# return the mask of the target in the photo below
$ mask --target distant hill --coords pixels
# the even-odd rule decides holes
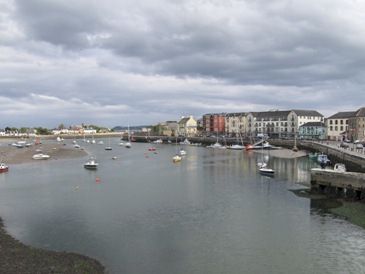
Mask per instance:
[[[149,125],[143,125],[139,126],[131,126],[129,127],[130,131],[137,131],[142,129],[143,128],[148,128],[152,126]],[[112,130],[117,132],[120,131],[124,131],[128,130],[128,126],[115,126]]]

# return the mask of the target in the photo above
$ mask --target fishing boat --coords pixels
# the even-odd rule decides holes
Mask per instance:
[[[8,168],[9,169],[7,165],[4,163],[0,163],[0,173],[8,172]]]
[[[323,153],[322,153],[320,154],[319,154],[317,158],[317,162],[319,163],[322,168],[325,168],[329,163],[330,165],[330,160],[329,160],[327,155]]]
[[[84,165],[84,168],[93,170],[97,169],[98,165],[98,164],[95,159],[96,158],[91,157]]]
[[[46,154],[40,153],[36,154],[35,153],[32,157],[32,159],[37,160],[48,160],[50,157],[51,156]]]

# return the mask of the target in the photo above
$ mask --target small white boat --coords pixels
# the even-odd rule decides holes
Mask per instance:
[[[72,143],[75,144],[77,143],[76,140],[73,140]]]
[[[207,148],[220,149],[225,149],[226,147],[221,145],[220,143],[216,142],[215,144],[207,146]]]
[[[172,159],[172,160],[174,163],[179,162],[183,159],[182,158],[180,155],[175,155]]]
[[[183,140],[185,141],[180,142],[181,145],[189,145],[192,143],[187,139]]]
[[[236,144],[234,145],[228,146],[227,149],[237,150],[241,150],[245,149],[245,147],[241,145]]]
[[[112,159],[115,160],[117,159],[117,156],[113,156]]]
[[[84,168],[88,169],[92,169],[93,170],[97,169],[98,165],[98,164],[94,158],[90,158],[89,161],[84,164]]]
[[[101,140],[97,143],[100,145],[104,144],[105,143]]]
[[[0,163],[0,173],[2,173],[7,172],[9,168],[8,167],[5,163]]]
[[[97,143],[96,142],[95,139],[92,139],[91,142],[93,144]]]
[[[341,172],[346,172],[346,168],[344,164],[340,163],[336,163],[334,167],[334,171]]]
[[[131,144],[132,143],[129,142],[125,143],[124,147],[125,146],[127,148],[131,148]]]
[[[36,154],[35,153],[32,157],[32,159],[37,160],[46,160],[50,158],[50,156],[46,154],[40,153]]]
[[[162,144],[163,142],[163,140],[162,139],[158,139],[154,141],[151,143],[158,144]]]
[[[267,167],[267,163],[263,162],[258,162],[257,165],[259,168],[266,168]]]
[[[120,141],[119,146],[124,146],[124,144],[125,143],[121,142]]]
[[[187,153],[185,150],[181,149],[180,148],[179,154],[180,156],[184,156],[188,154]]]
[[[259,170],[260,174],[265,175],[274,175],[275,171],[273,169],[264,167],[265,168],[260,168]]]
[[[61,142],[62,140],[62,138],[58,136],[56,140],[58,141],[56,142]]]
[[[80,145],[76,144],[74,144],[74,148],[80,148]]]
[[[112,150],[112,147],[111,146],[107,146],[106,148],[105,146],[105,150],[109,150],[108,151]]]

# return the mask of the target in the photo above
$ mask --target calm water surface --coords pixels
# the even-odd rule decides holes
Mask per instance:
[[[274,179],[258,175],[255,162],[262,157],[258,154],[235,151],[213,150],[193,146],[186,147],[188,154],[180,164],[172,164],[171,159],[177,148],[173,145],[157,145],[158,154],[147,152],[148,144],[133,144],[132,150],[118,146],[119,139],[112,139],[113,151],[105,151],[103,145],[83,144],[90,153],[96,156],[100,164],[98,171],[84,170],[83,165],[87,158],[38,162],[12,166],[9,174],[0,174],[0,212],[10,233],[24,243],[43,248],[76,252],[99,259],[107,268],[110,273],[318,273],[365,273],[365,230],[312,207],[309,199],[297,197],[287,189],[299,187],[298,182],[309,182],[308,170],[314,165],[306,159],[287,160],[270,157],[269,165],[278,171]],[[112,156],[118,156],[118,160],[111,160]]]

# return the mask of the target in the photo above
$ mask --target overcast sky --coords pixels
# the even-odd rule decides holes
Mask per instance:
[[[0,0],[0,126],[43,126],[52,127],[62,123],[66,125],[85,123],[91,123],[109,126],[122,125],[154,124],[160,121],[175,120],[182,116],[191,114],[198,117],[205,113],[259,111],[274,109],[315,109],[328,116],[338,111],[354,110],[365,105],[365,1],[359,0],[270,0],[102,0]]]

